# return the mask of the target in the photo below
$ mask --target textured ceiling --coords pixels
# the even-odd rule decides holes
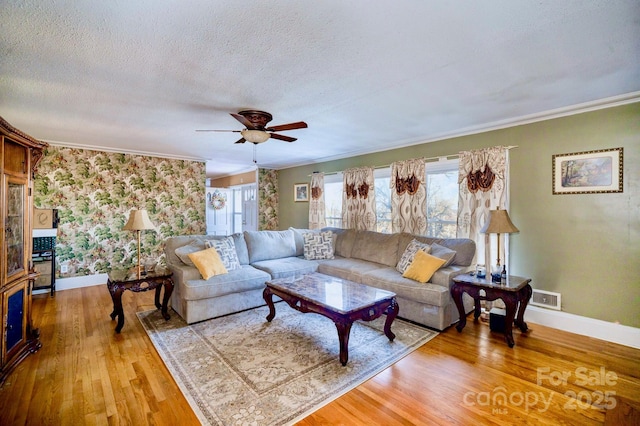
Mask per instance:
[[[0,9],[0,114],[14,126],[35,137],[56,144],[191,159],[207,159],[207,176],[218,177],[252,168],[253,144],[235,144],[238,133],[196,133],[196,129],[242,129],[242,125],[228,114],[243,109],[260,109],[274,114],[272,125],[304,120],[310,128],[280,133],[299,138],[292,144],[272,139],[256,147],[260,167],[282,168],[409,145],[607,103],[640,100],[640,3],[636,0],[567,0],[458,2],[430,1],[293,1],[277,0],[256,2],[164,0],[2,1]]]

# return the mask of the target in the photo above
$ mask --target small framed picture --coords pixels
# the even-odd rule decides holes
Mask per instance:
[[[598,150],[566,154],[553,155],[552,162],[553,186],[553,194],[577,194],[600,193],[610,193],[623,192],[623,147],[618,148]]]
[[[297,202],[308,202],[309,200],[309,184],[305,183],[302,183],[298,184],[294,184],[294,201]]]

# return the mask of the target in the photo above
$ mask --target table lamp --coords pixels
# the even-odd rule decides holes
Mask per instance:
[[[500,282],[500,272],[501,274],[500,265],[501,265],[500,258],[500,234],[519,232],[518,228],[512,223],[507,211],[505,210],[501,210],[498,208],[489,212],[489,220],[484,225],[480,231],[481,233],[490,234],[497,233],[497,255],[496,270],[491,270],[492,280],[495,282]]]
[[[153,224],[150,220],[148,214],[146,210],[142,209],[143,210],[131,210],[128,221],[122,229],[127,230],[137,231],[138,250],[137,253],[138,260],[137,269],[138,279],[140,279],[141,273],[141,230],[155,230],[155,226]]]

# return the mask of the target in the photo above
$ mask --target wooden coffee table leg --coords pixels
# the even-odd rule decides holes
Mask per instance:
[[[271,322],[275,316],[276,310],[275,312],[275,307],[273,301],[273,296],[271,292],[269,287],[265,287],[264,291],[263,292],[263,297],[266,303],[269,308],[269,313],[266,318],[267,322]]]
[[[337,328],[340,347],[340,361],[343,366],[346,366],[348,359],[348,345],[350,334],[350,330],[353,322],[346,321],[344,322],[335,322],[336,328]]]
[[[391,330],[391,325],[397,316],[399,311],[399,307],[394,297],[386,311],[386,319],[384,327],[384,332],[391,342],[394,340],[396,336]]]

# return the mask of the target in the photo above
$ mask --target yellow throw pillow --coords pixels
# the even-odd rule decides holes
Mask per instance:
[[[216,275],[220,275],[228,273],[216,249],[214,247],[188,254],[189,259],[193,262],[203,278],[206,280]]]
[[[446,261],[446,260],[433,256],[419,249],[416,253],[412,262],[403,274],[403,277],[411,279],[425,284],[432,276]]]

